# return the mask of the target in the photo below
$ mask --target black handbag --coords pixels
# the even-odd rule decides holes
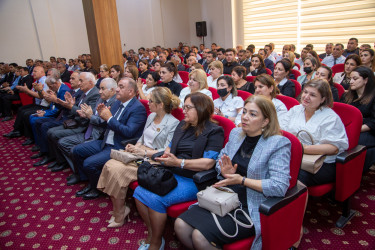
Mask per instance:
[[[69,120],[65,120],[63,123],[64,128],[67,129],[73,129],[78,127],[78,122],[74,119],[67,119]]]
[[[138,184],[142,187],[160,196],[164,196],[174,189],[177,185],[177,181],[171,171],[160,165],[152,164],[148,161],[144,161],[138,168],[137,176]]]

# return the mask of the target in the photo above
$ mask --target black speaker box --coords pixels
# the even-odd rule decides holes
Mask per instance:
[[[196,22],[196,35],[199,37],[207,36],[207,33],[206,22],[204,21],[200,22]]]

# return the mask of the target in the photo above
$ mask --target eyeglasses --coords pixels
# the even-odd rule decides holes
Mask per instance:
[[[185,105],[181,108],[184,110],[188,112],[190,110],[196,108],[193,106],[189,105]]]

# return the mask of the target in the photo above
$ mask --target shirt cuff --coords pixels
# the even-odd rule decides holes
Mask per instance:
[[[113,117],[112,115],[107,121],[108,124]]]

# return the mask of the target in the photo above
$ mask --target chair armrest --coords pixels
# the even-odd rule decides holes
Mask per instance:
[[[360,154],[366,149],[365,146],[359,145],[358,144],[355,148],[348,150],[347,150],[343,152],[338,155],[337,156],[336,161],[337,163],[341,163],[343,164],[353,159]]]
[[[307,189],[305,185],[298,181],[296,185],[291,189],[287,191],[285,197],[273,197],[269,198],[260,205],[259,209],[260,213],[261,213],[268,216],[274,213],[280,209],[284,207],[296,199],[305,192],[307,192]]]
[[[139,138],[130,138],[132,139],[128,139],[121,141],[121,143],[123,146],[127,146],[127,144],[131,144],[135,145],[137,142]]]
[[[164,151],[159,151],[161,152],[158,152],[152,155],[151,158],[151,159],[155,161],[155,158],[160,157],[164,154]]]
[[[215,179],[216,180],[217,173],[215,169],[208,169],[210,170],[201,171],[195,174],[194,174],[193,178],[194,182],[198,184],[211,180]]]

